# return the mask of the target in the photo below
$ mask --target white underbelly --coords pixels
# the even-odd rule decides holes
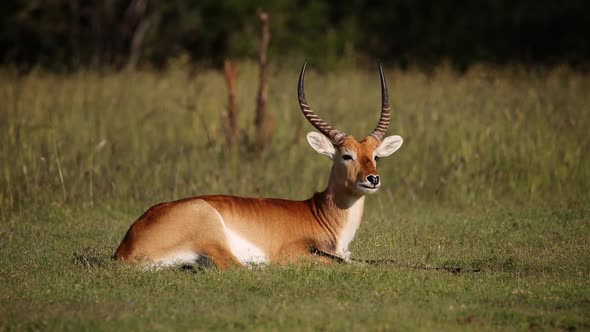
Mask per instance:
[[[157,270],[163,268],[175,266],[192,265],[196,263],[199,259],[200,255],[194,252],[186,250],[188,251],[180,251],[166,257],[160,259],[160,260],[146,264],[147,269],[153,269]]]

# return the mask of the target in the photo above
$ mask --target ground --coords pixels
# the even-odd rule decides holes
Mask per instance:
[[[384,183],[381,191],[368,197],[362,224],[350,248],[353,258],[391,260],[383,264],[320,264],[306,262],[285,266],[263,266],[225,271],[173,269],[147,271],[118,264],[110,258],[131,223],[152,204],[192,195],[213,193],[304,199],[326,185],[330,162],[306,146],[305,131],[311,129],[299,112],[295,92],[297,70],[270,69],[269,107],[277,124],[272,143],[263,152],[252,149],[252,142],[226,149],[219,121],[227,100],[222,75],[212,71],[189,74],[180,67],[161,72],[113,73],[88,70],[66,75],[35,72],[23,76],[5,69],[0,77],[0,272],[0,330],[176,330],[184,328],[199,330],[499,330],[590,330],[590,178],[588,96],[590,78],[563,68],[534,72],[513,68],[474,68],[462,74],[443,68],[427,74],[414,70],[403,72],[386,69],[393,107],[390,133],[404,136],[404,147],[377,165]],[[315,111],[338,128],[359,137],[372,131],[379,117],[379,84],[377,70],[342,70],[332,74],[315,72],[311,65],[306,84],[308,99]],[[249,137],[253,118],[255,66],[243,62],[239,85],[240,123]]]

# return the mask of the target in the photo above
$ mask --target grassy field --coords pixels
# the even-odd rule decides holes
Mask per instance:
[[[390,133],[404,136],[404,146],[394,155],[379,163],[384,189],[367,199],[363,223],[351,247],[354,259],[393,259],[387,264],[374,264],[266,266],[252,269],[189,271],[179,270],[143,271],[118,265],[109,259],[131,222],[152,204],[187,196],[212,193],[304,199],[326,185],[330,162],[307,146],[304,136],[311,127],[299,112],[295,94],[298,65],[271,68],[269,108],[276,122],[276,133],[267,150],[256,154],[244,146],[224,149],[221,116],[226,104],[226,89],[221,73],[178,66],[163,72],[120,73],[85,71],[64,75],[35,72],[22,76],[8,69],[0,70],[0,323],[0,330],[125,330],[130,329],[191,330],[543,330],[547,329],[590,330],[590,93],[590,77],[561,68],[533,72],[512,68],[474,68],[461,75],[442,67],[429,74],[415,70],[386,72],[394,105]],[[377,123],[380,104],[378,76],[376,70],[345,70],[329,73],[311,65],[305,88],[312,107],[329,122],[358,138],[369,133]],[[252,64],[241,63],[239,86],[240,124],[251,138],[257,70]],[[426,267],[462,268],[458,274]]]

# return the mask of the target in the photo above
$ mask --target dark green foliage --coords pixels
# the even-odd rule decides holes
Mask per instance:
[[[430,65],[449,60],[462,67],[481,61],[496,63],[517,62],[537,64],[569,63],[573,65],[586,65],[590,56],[590,13],[584,1],[444,1],[361,1],[357,0],[333,1],[282,0],[276,1],[231,0],[227,1],[205,0],[199,1],[180,0],[176,1],[149,1],[143,18],[149,25],[142,44],[140,58],[143,64],[164,65],[170,60],[185,55],[196,61],[217,64],[222,63],[224,57],[245,58],[256,54],[259,37],[259,23],[255,14],[259,7],[270,13],[272,40],[269,51],[272,58],[285,62],[285,56],[311,56],[318,61],[333,64],[343,60],[372,59],[377,57],[402,66],[415,63]],[[131,42],[141,20],[130,14],[131,4],[139,1],[117,0],[93,1],[66,0],[38,1],[5,0],[0,6],[0,62],[29,66],[37,64],[57,68],[85,65],[123,66],[129,61]]]

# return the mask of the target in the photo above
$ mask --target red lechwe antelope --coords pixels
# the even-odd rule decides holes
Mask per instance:
[[[306,64],[303,65],[298,82],[298,97],[301,110],[309,122],[320,132],[307,133],[307,139],[312,148],[319,153],[330,157],[333,163],[328,185],[325,190],[304,201],[297,201],[268,198],[250,198],[220,195],[198,196],[155,205],[132,224],[115,254],[116,259],[127,262],[138,262],[154,266],[187,265],[194,264],[202,256],[208,257],[220,269],[254,263],[277,262],[288,262],[325,252],[321,259],[328,260],[329,255],[348,262],[350,254],[348,248],[361,222],[366,194],[376,192],[382,183],[376,169],[376,159],[392,155],[404,142],[400,136],[385,136],[390,120],[390,112],[387,88],[381,65],[379,64],[382,99],[382,108],[379,123],[373,132],[361,141],[332,127],[320,118],[311,109],[304,95],[304,79]]]

